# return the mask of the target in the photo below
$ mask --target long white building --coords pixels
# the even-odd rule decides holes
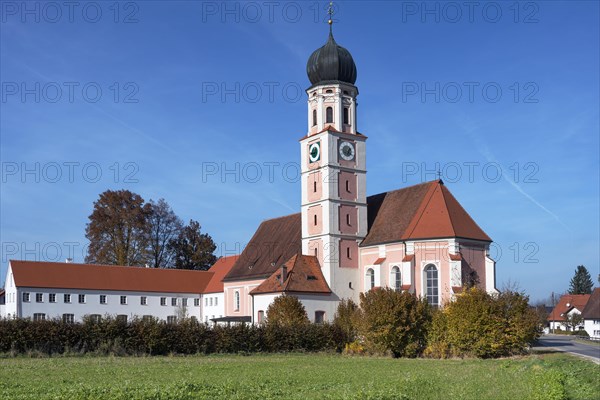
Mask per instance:
[[[230,264],[226,258],[218,261],[214,267],[217,274],[212,271],[196,271],[66,263],[25,261],[10,260],[4,287],[5,304],[0,307],[0,317],[13,318],[31,318],[35,320],[58,318],[68,322],[81,321],[85,315],[95,319],[109,315],[128,320],[134,317],[154,317],[167,321],[174,321],[182,317],[193,317],[201,321],[207,321],[207,316],[224,315],[222,296],[219,300],[211,300],[212,307],[205,312],[204,302],[219,296],[212,291],[219,286],[222,276],[229,271]],[[211,293],[206,293],[207,287]],[[211,282],[214,278],[219,281]]]

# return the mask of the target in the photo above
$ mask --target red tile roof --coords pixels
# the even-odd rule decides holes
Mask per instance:
[[[383,257],[379,257],[381,258],[377,258],[373,264],[376,265],[382,264],[385,260],[387,258]]]
[[[415,256],[413,255],[415,254],[409,254],[411,255],[406,255],[404,256],[402,261],[404,262],[408,262],[413,260]]]
[[[290,259],[293,255],[301,253],[301,213],[286,216],[263,221],[229,272],[224,276],[223,281],[229,281],[267,278],[284,262]]]
[[[216,293],[224,291],[224,286],[222,280],[224,277],[231,269],[239,257],[239,255],[233,255],[219,258],[215,263],[208,271],[214,274],[210,281],[205,289],[204,293]]]
[[[201,294],[204,290],[213,276],[213,272],[186,270],[159,269],[139,267],[48,262],[24,261],[10,260],[10,265],[16,285],[20,287],[99,290],[153,292]]]
[[[455,261],[461,261],[462,259],[462,255],[460,254],[451,254],[449,255],[450,259],[450,260]]]
[[[600,319],[600,288],[595,288],[590,297],[582,313],[583,319]]]
[[[575,308],[581,312],[583,311],[590,297],[589,293],[588,295],[563,295],[560,299],[558,303],[549,315],[547,319],[549,321],[565,321],[564,314],[568,312],[573,308]]]
[[[314,256],[309,256],[297,254],[289,259],[283,266],[286,270],[287,276],[282,283],[282,268],[280,267],[268,278],[249,293],[253,295],[260,294],[285,292],[302,293],[317,293],[328,294],[332,292],[322,274],[318,259]]]
[[[368,246],[378,244],[410,240],[454,237],[472,239],[490,242],[490,238],[475,222],[444,185],[440,179],[369,197],[367,200],[369,231],[360,246]]]

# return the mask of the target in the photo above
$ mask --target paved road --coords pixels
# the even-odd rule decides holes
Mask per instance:
[[[600,346],[592,344],[585,344],[578,342],[576,342],[572,336],[564,335],[557,335],[550,334],[546,335],[542,335],[539,340],[539,344],[542,346],[554,348],[559,351],[563,351],[586,356],[594,358],[598,364],[600,361]]]

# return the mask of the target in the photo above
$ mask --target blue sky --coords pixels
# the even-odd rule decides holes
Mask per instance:
[[[60,3],[3,2],[0,16],[1,146],[0,232],[2,276],[10,259],[84,260],[86,223],[98,194],[108,189],[131,189],[147,200],[165,198],[183,220],[196,219],[220,246],[219,254],[228,255],[242,248],[262,220],[299,211],[298,140],[307,131],[305,63],[312,51],[326,43],[326,2],[137,1],[133,2],[82,2],[72,10]],[[494,241],[498,286],[513,280],[536,300],[565,290],[576,266],[583,263],[595,279],[599,271],[599,2],[351,2],[336,2],[334,38],[351,52],[358,67],[358,128],[367,135],[368,195],[434,179],[439,169],[449,189]]]

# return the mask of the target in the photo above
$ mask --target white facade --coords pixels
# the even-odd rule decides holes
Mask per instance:
[[[151,316],[167,321],[183,317],[194,317],[202,321],[201,295],[197,294],[109,291],[66,289],[32,288],[23,287],[13,290],[10,301],[6,305],[5,316],[10,317],[40,319],[51,319],[55,318],[64,319],[70,322],[82,320],[85,315],[114,316],[126,316],[128,320],[137,317]]]
[[[592,339],[600,340],[600,319],[585,319],[584,322],[584,329]]]
[[[211,319],[224,317],[225,315],[224,292],[216,293],[206,293],[202,295],[203,319],[200,320],[209,324]]]
[[[161,320],[172,321],[182,317],[194,317],[201,321],[203,320],[202,294],[197,293],[144,292],[61,288],[16,287],[10,264],[5,283],[5,304],[0,310],[0,318],[62,319],[69,322],[76,322],[81,321],[85,315],[104,316],[124,316],[129,320],[135,317],[143,318],[149,316],[155,317]]]
[[[294,293],[293,296],[298,298],[303,305],[311,322],[317,322],[332,321],[338,305],[339,301],[335,295],[328,295],[306,294]],[[258,294],[253,296],[253,302],[254,308],[252,318],[253,323],[262,323],[266,317],[269,305],[278,297],[282,295],[281,293],[272,293],[270,294]]]

